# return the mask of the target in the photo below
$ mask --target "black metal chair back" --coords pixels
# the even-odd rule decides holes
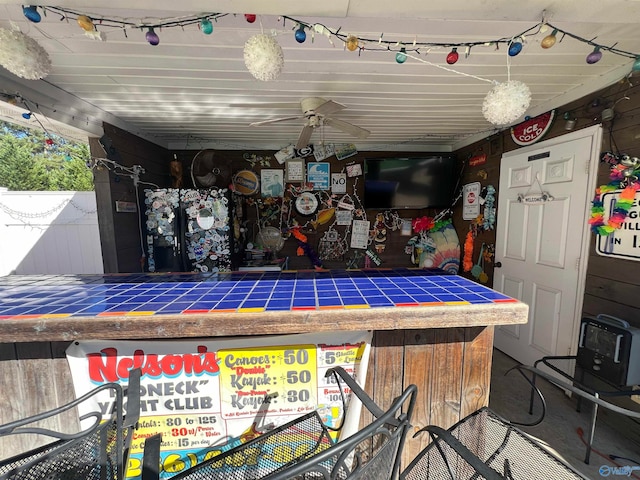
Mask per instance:
[[[366,393],[344,369],[338,367],[328,370],[327,376],[332,374],[347,385],[374,419],[371,423],[348,438],[333,442],[327,428],[322,422],[317,412],[307,414],[234,448],[224,452],[174,476],[171,480],[231,480],[344,479],[389,480],[398,476],[401,453],[415,401],[416,387],[412,384],[396,399],[387,411],[380,409]],[[150,451],[151,456],[158,455]]]
[[[124,416],[124,387],[115,383],[104,384],[71,402],[58,408],[0,426],[0,436],[13,435],[37,435],[56,440],[43,446],[0,461],[0,480],[124,480],[128,450],[134,430],[139,419],[140,403],[140,369],[130,371],[127,395],[127,412]],[[80,417],[81,422],[91,421],[91,425],[76,433],[65,433],[37,426],[37,423],[51,419],[87,402],[93,402],[98,394],[107,389],[115,400],[112,411],[104,414],[98,409]]]

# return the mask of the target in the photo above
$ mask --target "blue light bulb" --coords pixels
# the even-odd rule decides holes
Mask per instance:
[[[41,16],[37,10],[37,6],[23,6],[23,13],[26,18],[32,22],[37,23],[41,22]]]
[[[397,53],[395,58],[397,63],[401,64],[405,62],[407,58],[406,54],[406,50],[405,48],[401,48],[400,52]]]
[[[213,31],[213,25],[212,23],[209,19],[205,18],[201,20],[200,24],[200,28],[203,34],[210,35]]]
[[[295,38],[298,43],[304,43],[306,39],[306,33],[304,29],[304,27],[300,26],[295,32]]]
[[[508,55],[513,57],[519,54],[522,50],[523,46],[521,42],[517,41],[510,43],[508,51]]]

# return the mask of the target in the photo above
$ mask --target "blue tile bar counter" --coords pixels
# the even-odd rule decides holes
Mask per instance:
[[[238,272],[217,275],[195,274],[152,274],[0,276],[0,377],[13,380],[5,385],[4,394],[14,410],[24,415],[36,414],[46,400],[51,408],[73,396],[68,363],[63,353],[71,342],[83,340],[125,340],[140,339],[141,343],[157,340],[326,332],[334,332],[338,341],[344,331],[373,331],[365,388],[377,404],[386,407],[411,383],[419,387],[412,423],[417,429],[433,423],[446,428],[488,403],[490,383],[494,325],[526,323],[528,305],[465,278],[436,271],[413,269],[379,269],[358,271]],[[405,464],[424,448],[429,436],[409,437],[402,453]]]
[[[516,300],[465,278],[438,271],[415,269],[379,269],[346,271],[238,272],[215,274],[193,274],[187,273],[149,274],[0,276],[0,338],[2,342],[55,341],[81,339],[143,338],[147,339],[294,333],[340,330],[389,330],[413,328],[457,327],[519,323],[526,323],[527,307]]]

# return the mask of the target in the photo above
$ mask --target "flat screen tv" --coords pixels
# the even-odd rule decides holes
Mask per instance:
[[[451,207],[457,178],[455,157],[451,155],[431,155],[417,158],[365,158],[364,206],[368,209],[401,209],[444,208]]]

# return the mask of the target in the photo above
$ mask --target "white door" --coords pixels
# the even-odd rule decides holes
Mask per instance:
[[[545,355],[574,355],[577,348],[577,332],[581,316],[588,251],[589,227],[587,221],[595,185],[601,141],[601,128],[597,126],[579,131],[506,154],[502,156],[498,200],[495,262],[501,262],[502,266],[494,270],[494,288],[529,305],[529,320],[527,324],[497,327],[495,334],[495,346],[521,363],[530,365]],[[530,200],[541,190],[551,195],[554,200],[538,203],[518,202],[518,194],[528,196]]]

